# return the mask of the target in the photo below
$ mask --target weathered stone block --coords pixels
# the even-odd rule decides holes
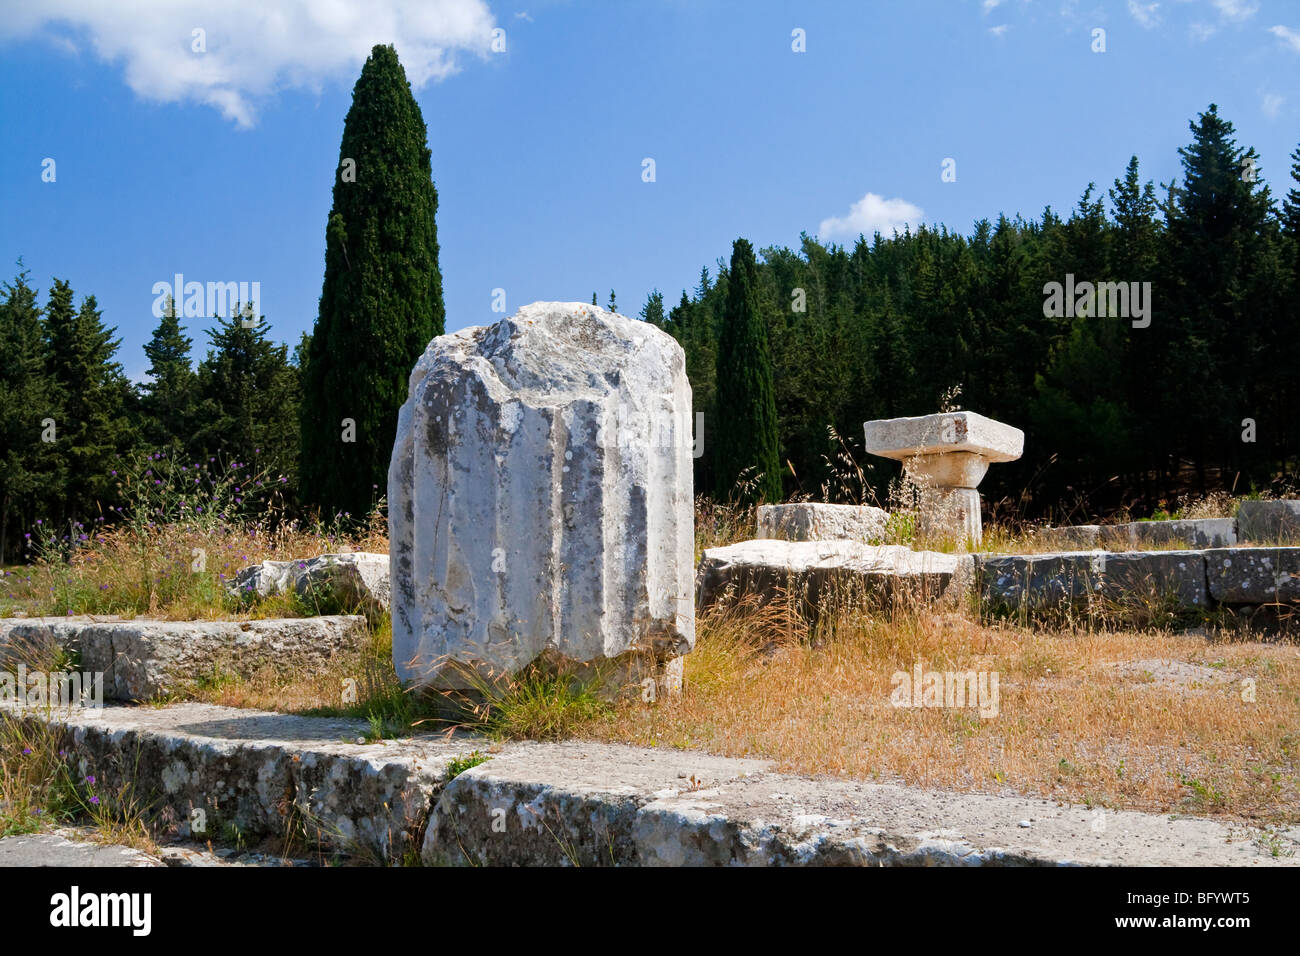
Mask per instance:
[[[1066,550],[1091,550],[1099,547],[1102,533],[1102,525],[1078,525],[1077,526],[1047,527],[1038,530],[1036,540],[1048,546]]]
[[[762,539],[779,539],[793,541],[814,541],[843,539],[867,542],[884,536],[888,515],[883,509],[867,506],[843,505],[803,502],[784,504],[759,506],[757,510],[757,538]]]
[[[347,552],[287,561],[266,561],[240,570],[227,589],[234,596],[257,595],[263,597],[292,590],[305,597],[315,594],[349,610],[358,610],[373,618],[388,611],[391,595],[388,555],[365,552]]]
[[[1237,543],[1236,522],[1230,518],[1130,522],[1113,525],[1083,525],[1046,529],[1042,533],[1045,540],[1057,542],[1064,548],[1100,548],[1118,552],[1146,548],[1195,549],[1228,547]]]
[[[682,349],[671,336],[654,327],[585,303],[533,303],[492,326],[471,328],[433,340],[411,374],[409,396],[400,413],[388,484],[393,588],[393,653],[399,677],[419,685],[472,686],[475,680],[519,671],[544,653],[581,663],[645,654],[664,661],[689,651],[694,642],[691,396]]]
[[[1209,590],[1211,597],[1219,602],[1257,604],[1300,601],[1300,547],[1277,547],[1273,548],[1253,548],[1213,549],[1205,552]]]
[[[1166,602],[1182,608],[1207,607],[1208,595],[1204,553],[1196,551],[1109,552],[1093,551],[1028,555],[976,555],[978,588],[983,605],[992,611],[1103,610],[1139,602]]]
[[[871,597],[928,601],[954,601],[971,579],[974,565],[971,555],[918,551],[901,546],[872,546],[848,540],[796,542],[773,540],[753,540],[704,551],[696,576],[698,606],[702,608],[751,597],[761,604],[786,596],[810,611],[833,599]]]
[[[457,734],[364,742],[371,730],[365,720],[298,716],[190,702],[161,707],[110,706],[93,710],[20,711],[0,704],[0,715],[47,723],[60,732],[71,763],[80,773],[95,776],[100,792],[129,794],[150,818],[177,826],[179,835],[220,842],[278,837],[307,838],[374,863],[400,860],[427,816],[430,800],[448,778],[448,764],[486,746],[486,741]],[[195,829],[196,811],[202,811],[203,829]]]
[[[324,670],[335,655],[363,647],[369,633],[363,616],[323,616],[319,617],[238,621],[67,621],[56,619],[29,619],[0,623],[0,661],[9,666],[20,660],[29,666],[50,659],[50,650],[61,649],[78,656],[77,672],[103,673],[103,694],[109,700],[141,700],[184,691],[203,679],[225,673],[247,678],[263,668],[272,667],[286,676]]]
[[[1300,500],[1281,500],[1241,501],[1236,519],[1238,540],[1264,544],[1274,544],[1300,540]]]
[[[1237,543],[1236,522],[1231,518],[1214,518],[1134,522],[1121,526],[1128,529],[1132,544],[1136,547],[1160,547],[1173,546],[1198,549],[1228,547]]]

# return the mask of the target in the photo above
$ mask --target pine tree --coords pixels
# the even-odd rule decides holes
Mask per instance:
[[[173,300],[168,296],[161,319],[144,351],[150,362],[148,373],[152,380],[143,387],[144,438],[152,448],[185,448],[191,434],[197,381],[190,357],[192,339],[184,334]]]
[[[1290,170],[1293,185],[1288,190],[1286,197],[1283,202],[1281,221],[1286,234],[1293,239],[1300,239],[1300,145],[1291,153],[1292,164]]]
[[[1265,234],[1273,203],[1259,173],[1255,149],[1239,151],[1232,126],[1212,105],[1189,124],[1194,140],[1181,150],[1183,180],[1172,188],[1168,213],[1168,239],[1159,300],[1153,322],[1165,325],[1151,339],[1158,350],[1157,375],[1168,394],[1195,394],[1196,402],[1166,405],[1161,418],[1176,442],[1173,452],[1194,462],[1201,490],[1207,488],[1207,468],[1213,459],[1234,468],[1242,451],[1240,421],[1260,405],[1242,370],[1256,365],[1264,330],[1259,317],[1271,313],[1266,301],[1276,292],[1274,280],[1264,278],[1276,254]]]
[[[691,328],[690,318],[691,308],[691,303],[685,290],[683,288],[679,304],[669,312],[666,328],[678,341],[686,351],[688,364],[691,356],[691,350],[688,340]]]
[[[361,72],[345,122],[326,236],[326,267],[319,312],[302,376],[301,487],[312,505],[362,517],[374,499],[374,488],[385,488],[398,412],[406,398],[409,373],[430,340],[444,331],[444,311],[435,220],[437,204],[425,124],[393,47],[376,45]],[[343,441],[346,419],[355,441]]]
[[[53,466],[52,445],[41,440],[45,420],[54,413],[40,310],[36,302],[36,292],[28,283],[28,272],[19,260],[19,272],[12,283],[6,283],[0,303],[0,372],[0,563],[21,556],[21,531],[35,522],[38,501],[50,490]]]
[[[1114,221],[1109,252],[1110,278],[1119,281],[1152,282],[1154,291],[1160,254],[1161,224],[1156,217],[1159,207],[1152,183],[1140,181],[1138,157],[1133,155],[1122,179],[1116,179],[1109,193]],[[1128,447],[1108,449],[1115,469],[1129,473],[1130,480],[1141,486],[1148,506],[1154,505],[1148,478],[1149,470],[1159,461],[1153,461],[1149,452],[1160,445],[1159,435],[1153,433],[1151,416],[1136,414],[1145,401],[1147,390],[1147,368],[1151,355],[1146,334],[1150,329],[1135,329],[1121,319],[1114,348],[1108,360],[1118,372],[1119,381],[1115,384],[1123,411]]]
[[[700,280],[695,291],[697,299],[702,299],[708,295],[712,288],[708,268],[709,267],[705,266],[701,268]]]
[[[608,301],[607,310],[611,312],[617,312],[616,296],[614,290],[611,288]]]
[[[783,495],[779,459],[779,440],[772,368],[765,323],[759,309],[757,266],[751,244],[745,239],[735,240],[728,277],[727,297],[717,355],[717,404],[720,415],[719,427],[715,429],[715,486],[718,497],[779,501]],[[741,481],[753,487],[742,491],[736,486]]]
[[[1051,436],[1066,472],[1086,487],[1096,487],[1128,463],[1130,440],[1122,357],[1133,335],[1129,317],[1109,314],[1109,300],[1097,297],[1090,310],[1087,302],[1077,304],[1074,317],[1048,320],[1059,324],[1058,335],[1034,382],[1037,394],[1028,407],[1029,415],[1039,434]],[[1130,281],[1135,276],[1126,268],[1116,273],[1108,267],[1108,251],[1113,239],[1100,201],[1092,199],[1094,184],[1089,184],[1069,221],[1054,239],[1059,244],[1058,256],[1078,282]],[[1136,165],[1128,167],[1136,183]],[[1122,187],[1126,197],[1130,187]]]
[[[641,310],[640,317],[643,321],[662,329],[666,327],[666,318],[663,306],[663,294],[656,289],[648,295],[647,301]]]
[[[219,457],[227,466],[237,463],[252,470],[267,472],[270,479],[289,478],[282,491],[291,501],[297,491],[292,480],[297,468],[299,445],[299,372],[290,365],[287,346],[268,341],[269,327],[262,316],[256,323],[244,323],[235,312],[230,318],[214,317],[216,325],[206,331],[212,347],[197,369],[198,421],[190,447],[196,454]]]
[[[138,437],[128,415],[132,390],[120,364],[112,360],[121,343],[113,337],[117,329],[104,326],[94,295],[85,297],[79,309],[73,312],[73,291],[67,282],[55,279],[46,309],[46,326],[48,366],[55,406],[56,438],[55,442],[57,499],[50,504],[50,517],[60,524],[93,517],[113,495],[110,459],[136,445]]]

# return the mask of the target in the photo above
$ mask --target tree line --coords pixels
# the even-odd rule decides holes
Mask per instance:
[[[705,412],[704,455],[696,461],[696,488],[723,498],[852,497],[856,489],[837,480],[845,442],[860,449],[862,421],[963,407],[1025,429],[1024,458],[989,471],[985,500],[1009,499],[1022,516],[1076,517],[1120,507],[1149,512],[1177,494],[1286,488],[1294,478],[1300,446],[1297,363],[1300,358],[1300,148],[1292,155],[1291,188],[1279,204],[1270,193],[1255,150],[1238,148],[1233,127],[1213,105],[1190,123],[1191,142],[1180,150],[1181,176],[1159,188],[1141,178],[1137,156],[1103,194],[1090,182],[1067,218],[1046,207],[1039,217],[979,220],[969,236],[923,225],[889,237],[860,238],[849,248],[802,236],[799,249],[766,247],[757,258],[743,239],[669,309],[658,291],[651,294],[640,316],[672,333],[683,344],[696,410]],[[1060,308],[1062,292],[1086,283],[1124,284]],[[866,482],[880,499],[897,467],[877,458]]]
[[[21,266],[18,275],[4,286],[0,306],[0,489],[0,559],[22,558],[24,536],[38,521],[62,528],[111,518],[114,505],[123,499],[119,488],[124,460],[146,449],[198,461],[251,462],[274,477],[297,475],[300,356],[269,340],[265,318],[213,317],[206,356],[193,365],[191,337],[185,335],[171,299],[144,350],[149,362],[148,383],[131,383],[116,358],[120,344],[115,328],[106,326],[93,294],[76,303],[70,283],[56,278],[43,305]],[[286,482],[286,500],[292,506],[296,485]]]
[[[0,297],[0,546],[0,561],[22,558],[25,536],[38,521],[65,533],[111,517],[123,498],[123,461],[146,454],[172,456],[200,466],[249,468],[273,482],[281,516],[364,519],[385,493],[388,462],[410,370],[429,341],[445,329],[435,219],[437,204],[425,124],[393,46],[376,45],[362,68],[344,124],[325,238],[325,272],[316,324],[293,351],[270,340],[265,317],[245,314],[246,303],[237,303],[230,317],[212,316],[207,355],[194,366],[191,345],[170,298],[145,352],[149,365],[146,383],[131,384],[116,357],[120,344],[90,295],[76,309],[70,284],[57,279],[42,307],[23,267]]]
[[[1119,506],[1149,510],[1179,491],[1277,489],[1294,479],[1300,447],[1296,363],[1300,356],[1300,148],[1292,155],[1291,188],[1279,203],[1271,194],[1254,150],[1237,147],[1232,126],[1213,105],[1193,121],[1178,180],[1160,187],[1142,180],[1136,156],[1103,195],[1089,183],[1071,214],[978,221],[969,236],[926,226],[841,247],[803,235],[799,248],[754,249],[743,239],[671,307],[654,291],[640,314],[682,343],[696,410],[705,412],[704,454],[696,462],[696,491],[719,499],[852,498],[859,490],[841,481],[846,450],[860,461],[862,421],[928,413],[956,404],[1025,429],[1025,457],[989,472],[985,501],[1009,498],[1028,516],[1061,514],[1082,501],[1095,513]],[[294,350],[270,340],[265,317],[213,316],[200,360],[170,301],[145,349],[148,381],[132,384],[117,359],[120,342],[90,294],[77,303],[69,282],[55,279],[43,303],[22,265],[0,298],[0,558],[21,559],[23,535],[40,519],[61,526],[108,516],[121,495],[113,461],[147,449],[191,458],[249,462],[276,479],[286,515],[363,516],[385,491],[389,453],[409,370],[444,322],[427,133],[392,48],[376,46],[353,93],[326,232],[326,270],[318,320]],[[1052,283],[1076,289],[1086,282],[1150,289],[1146,316],[1111,314],[1099,299],[1046,308]],[[880,498],[895,467],[881,460],[865,479]]]

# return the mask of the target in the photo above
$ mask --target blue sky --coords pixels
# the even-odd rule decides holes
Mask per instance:
[[[936,223],[967,233],[980,217],[1070,209],[1089,180],[1107,187],[1136,152],[1146,179],[1175,177],[1190,118],[1213,102],[1236,126],[1240,145],[1254,145],[1275,195],[1288,188],[1289,155],[1300,138],[1300,4],[1264,0],[811,2],[807,3],[652,0],[490,3],[477,0],[294,1],[1,0],[0,25],[0,276],[9,277],[20,254],[44,294],[55,276],[70,280],[79,297],[91,292],[124,341],[119,359],[136,380],[148,366],[141,350],[155,324],[153,285],[182,272],[188,281],[257,281],[273,339],[293,342],[314,323],[323,269],[324,231],[342,127],[353,83],[373,42],[396,44],[430,131],[448,331],[494,321],[492,290],[503,288],[508,312],[534,300],[605,300],[616,289],[620,311],[635,315],[654,286],[672,302],[743,235],[758,246],[797,246],[801,230],[841,242],[906,221]],[[205,320],[186,320],[198,356],[206,350]],[[956,160],[956,182],[940,180],[945,158]],[[55,182],[42,182],[44,159],[55,159]],[[505,52],[493,52],[492,30],[504,30]],[[1105,30],[1105,53],[1093,52],[1095,29]],[[644,159],[654,159],[655,182],[643,182]],[[795,29],[804,31],[806,51],[793,51]]]

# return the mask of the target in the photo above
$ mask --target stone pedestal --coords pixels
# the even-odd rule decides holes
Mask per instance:
[[[918,417],[864,422],[865,449],[871,453],[901,461],[907,477],[920,488],[920,532],[927,537],[953,537],[958,545],[978,546],[982,539],[981,503],[977,488],[991,463],[1015,460],[1022,454],[1024,435],[1020,430],[970,412],[962,411]]]
[[[953,538],[959,545],[968,542],[976,546],[982,541],[981,498],[975,488],[960,488],[934,487],[923,490],[919,530],[923,538],[930,539]]]

